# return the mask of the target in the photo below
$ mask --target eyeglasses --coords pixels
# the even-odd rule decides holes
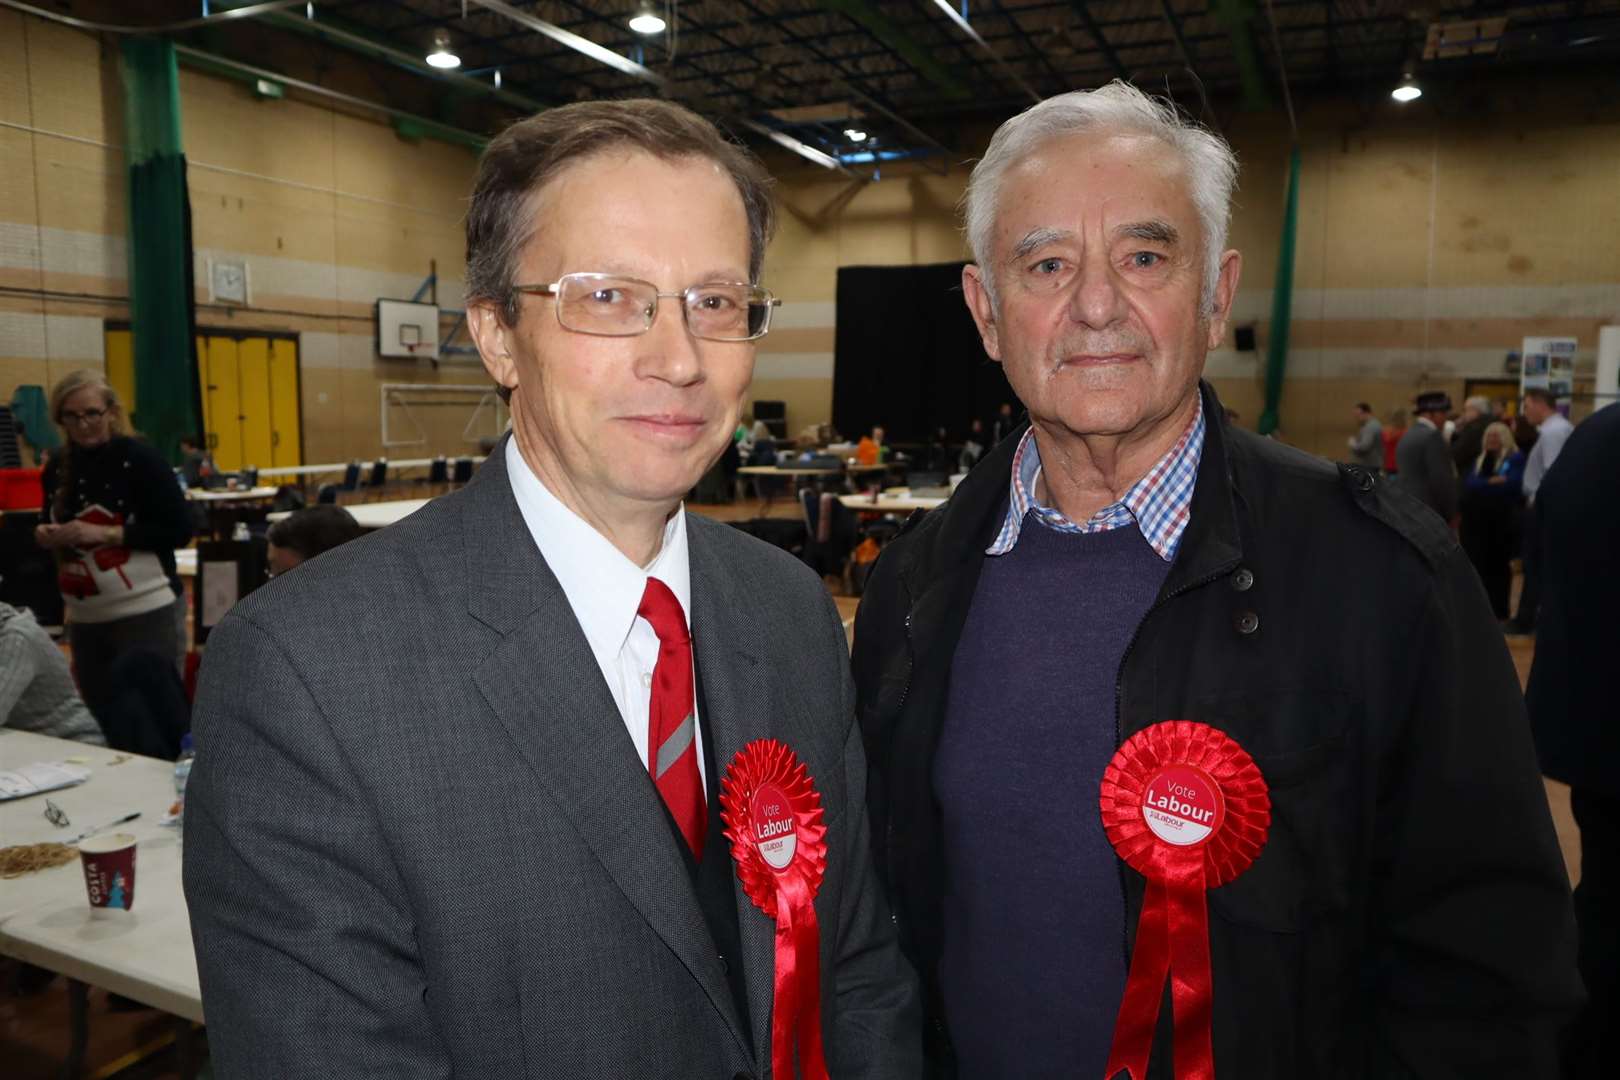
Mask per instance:
[[[52,801],[47,799],[45,803],[44,815],[49,822],[59,828],[68,827],[71,823],[67,815]]]
[[[64,411],[60,414],[60,419],[64,426],[95,423],[107,416],[107,410],[101,409],[90,409],[82,412]]]
[[[514,292],[555,296],[556,318],[566,330],[598,336],[621,337],[641,335],[653,326],[660,298],[680,298],[685,327],[695,337],[709,341],[736,342],[755,340],[767,334],[772,310],[782,303],[767,290],[751,284],[731,282],[710,282],[693,285],[679,292],[660,292],[655,284],[639,279],[596,273],[569,273],[550,285],[514,285]]]

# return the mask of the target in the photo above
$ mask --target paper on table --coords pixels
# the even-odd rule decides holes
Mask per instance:
[[[237,564],[233,561],[208,561],[201,566],[202,596],[202,624],[211,627],[218,624],[235,604],[238,598]]]
[[[90,769],[62,762],[41,762],[24,766],[18,769],[0,772],[0,801],[15,799],[71,786],[86,781],[92,773]]]

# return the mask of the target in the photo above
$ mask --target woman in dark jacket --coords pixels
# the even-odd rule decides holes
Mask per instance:
[[[1501,621],[1510,618],[1511,561],[1516,534],[1526,456],[1516,448],[1511,428],[1497,421],[1484,430],[1482,450],[1463,478],[1460,541],[1483,582],[1495,616]]]
[[[190,541],[192,531],[185,499],[171,467],[152,447],[126,433],[126,420],[120,399],[101,373],[87,370],[66,375],[53,389],[50,404],[52,418],[64,431],[68,444],[50,460],[43,475],[47,519],[35,530],[38,543],[56,553],[76,673],[82,695],[99,719],[113,690],[110,669],[124,655],[139,648],[176,665],[184,650],[184,605],[173,552]]]

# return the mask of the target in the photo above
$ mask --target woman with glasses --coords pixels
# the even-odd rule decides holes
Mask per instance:
[[[118,689],[111,672],[116,661],[135,650],[144,650],[176,665],[184,650],[184,606],[173,551],[189,542],[192,531],[187,506],[169,465],[154,448],[126,433],[126,419],[118,396],[99,371],[77,371],[63,378],[51,391],[50,414],[66,435],[66,446],[51,458],[44,471],[45,521],[35,530],[38,544],[55,552],[80,692],[99,720]]]

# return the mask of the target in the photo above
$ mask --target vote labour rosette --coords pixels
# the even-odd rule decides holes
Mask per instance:
[[[818,924],[813,904],[826,870],[826,847],[821,798],[805,768],[791,749],[777,740],[755,740],[742,748],[729,765],[721,787],[722,820],[744,892],[763,913],[776,921],[772,1029],[772,1071],[776,1077],[793,1078],[794,1043],[796,1038],[802,1080],[824,1080],[828,1077],[822,1039]]]
[[[1104,1076],[1111,1079],[1123,1070],[1134,1080],[1144,1079],[1166,980],[1170,980],[1174,1027],[1174,1063],[1177,1080],[1214,1080],[1211,1021],[1213,995],[1206,890],[1226,884],[1248,869],[1266,842],[1270,821],[1270,802],[1266,782],[1248,753],[1223,732],[1199,722],[1171,721],[1152,725],[1127,740],[1105,770],[1099,803],[1105,831],[1120,857],[1147,880],[1129,973]]]

